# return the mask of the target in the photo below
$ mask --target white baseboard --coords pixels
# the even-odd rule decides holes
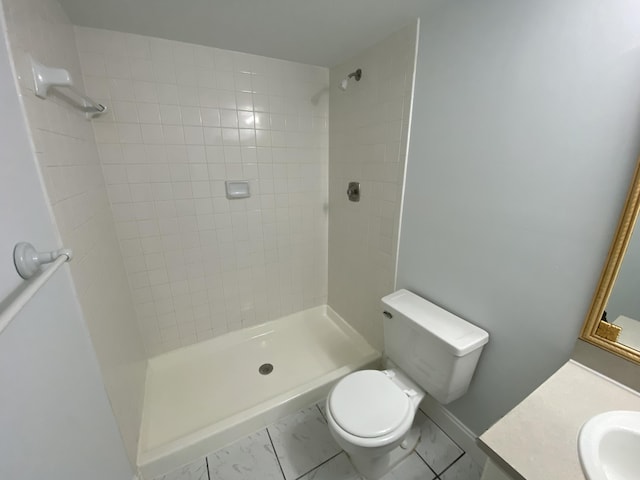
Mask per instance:
[[[476,435],[463,424],[460,420],[434,399],[427,394],[420,407],[446,434],[468,454],[472,457],[475,462],[482,468],[486,462],[487,456],[476,443]]]

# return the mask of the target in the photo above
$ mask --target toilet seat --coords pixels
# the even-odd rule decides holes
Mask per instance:
[[[405,425],[409,416],[413,419],[413,411],[408,395],[384,373],[376,370],[364,370],[350,374],[337,383],[330,395],[327,403],[332,418],[343,431],[353,436],[363,439],[373,439],[387,436]]]

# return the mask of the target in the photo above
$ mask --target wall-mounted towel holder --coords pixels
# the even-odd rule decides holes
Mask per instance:
[[[22,242],[15,246],[13,254],[14,264],[19,275],[28,282],[22,287],[0,303],[3,308],[0,312],[0,334],[4,330],[28,302],[61,266],[72,259],[73,255],[72,251],[68,249],[63,249],[47,252],[38,252],[30,243]],[[51,264],[47,269],[40,268],[46,264]]]
[[[14,264],[19,275],[26,280],[32,277],[41,270],[42,266],[48,263],[52,263],[61,256],[66,256],[65,262],[71,260],[73,252],[69,249],[63,249],[46,252],[37,252],[33,245],[27,242],[21,242],[15,245],[13,256],[14,260]]]
[[[107,111],[107,107],[95,101],[79,92],[75,89],[73,80],[70,74],[66,69],[49,67],[41,64],[32,58],[31,62],[35,88],[35,95],[43,99],[47,97],[51,88],[66,88],[71,95],[67,95],[67,92],[62,93],[62,97],[67,100],[83,112],[90,118],[103,114]]]

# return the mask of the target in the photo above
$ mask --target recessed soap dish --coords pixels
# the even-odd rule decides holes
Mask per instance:
[[[246,198],[250,197],[250,189],[248,181],[225,181],[226,195],[228,199],[235,199]]]

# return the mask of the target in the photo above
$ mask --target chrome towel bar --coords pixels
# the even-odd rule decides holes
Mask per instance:
[[[51,252],[36,252],[35,248],[30,244],[26,243],[18,243],[14,249],[14,263],[20,276],[25,279],[29,279],[33,278],[26,287],[12,298],[6,299],[4,303],[8,303],[0,314],[0,332],[1,334],[4,330],[28,302],[58,269],[63,264],[72,259],[72,251],[67,249],[58,250]],[[52,262],[52,265],[44,270],[40,269],[41,265]],[[35,276],[39,271],[39,275]]]

